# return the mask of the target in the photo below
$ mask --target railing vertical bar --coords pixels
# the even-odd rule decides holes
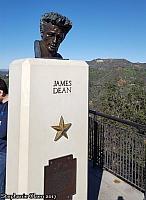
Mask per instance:
[[[126,160],[125,165],[126,179],[128,178],[127,164],[128,165],[127,161],[128,155],[128,133],[126,131],[126,155],[125,162]]]
[[[137,150],[137,142],[135,144],[135,171],[134,169],[135,175],[135,186],[137,183],[137,175],[136,177],[137,171],[137,154],[136,156]],[[135,139],[137,140],[137,138]]]
[[[145,168],[141,167],[141,171],[140,182],[140,187],[144,187],[144,169]]]
[[[89,156],[91,160],[92,158],[92,145],[91,141],[92,137],[92,129],[91,118],[89,116]]]
[[[100,127],[97,123],[97,130],[96,141],[97,155],[96,154],[97,160],[96,161],[99,167],[100,163],[100,151],[99,138],[99,129]]]
[[[97,162],[97,123],[95,119],[96,117],[94,114],[94,150],[93,163],[94,168],[95,167]]]
[[[144,200],[146,200],[146,137],[144,140],[144,155],[145,153],[144,160],[144,187],[145,191]]]
[[[102,151],[103,153],[102,148],[102,140],[103,142],[102,133],[102,125],[101,123],[100,130],[100,166],[102,166],[102,156],[103,154]]]
[[[99,144],[98,149],[98,154],[99,160],[98,163],[99,161],[99,166],[101,166],[101,143],[100,139],[101,129],[101,125],[98,125],[98,146]]]
[[[93,126],[92,139],[92,158],[94,161],[94,119],[93,121]]]
[[[105,143],[104,130],[104,125],[102,123],[102,166],[104,166],[104,162],[105,156],[104,151],[105,147]]]
[[[99,138],[100,148],[100,166],[102,166],[102,124],[100,124],[99,134]]]
[[[122,149],[123,141],[122,139],[123,135],[123,131],[122,134],[120,134],[119,138],[120,136],[120,151],[119,149],[120,153],[120,158],[119,165],[120,171],[120,175],[122,175],[122,151],[123,147]]]
[[[111,155],[110,166],[111,164],[110,169],[113,170],[113,144],[112,146],[113,140],[113,134],[112,136],[110,132],[110,151]]]
[[[109,158],[109,169],[111,169],[112,157],[111,145],[109,146],[110,148],[109,155],[108,160]],[[109,138],[109,129],[108,131],[108,139],[110,140],[110,145],[111,143],[111,136],[110,139]],[[108,148],[108,147],[107,146],[107,148]]]
[[[110,170],[111,168],[112,156],[111,145],[110,145],[109,144],[109,148],[108,147],[107,145],[107,149],[109,149],[109,155],[108,160],[109,158],[109,166],[108,166]],[[111,144],[111,137],[109,136],[109,131],[108,129],[108,140],[110,140],[110,143]],[[110,137],[110,139],[109,138]]]
[[[122,176],[122,163],[123,149],[123,130],[121,135],[120,133],[120,142],[121,140],[120,145],[120,164],[119,162],[120,168],[120,176]]]
[[[128,180],[132,181],[131,180],[131,169],[130,171],[131,167],[131,155],[132,157],[131,152],[131,135],[129,135],[129,139],[128,148],[129,157],[128,155]]]
[[[132,153],[131,158],[131,180],[133,183],[133,170],[134,156],[134,145],[135,137],[134,135],[131,141],[131,149],[132,147],[131,152],[132,152],[131,155]]]
[[[118,137],[118,133],[116,133],[116,145],[118,148],[116,150],[116,173],[119,173],[119,155],[120,141],[120,137]]]
[[[92,137],[92,159],[94,159],[94,119],[92,117],[93,121],[92,124],[93,128]]]
[[[122,168],[122,175],[124,178],[124,164],[125,160],[124,162],[125,149],[125,131],[124,133],[123,146],[123,153],[122,162],[123,160],[122,165],[123,165]]]
[[[104,163],[103,159],[104,151],[104,145],[103,147],[104,143],[104,135],[103,137],[104,132],[104,128],[103,125],[104,127],[103,122],[102,120],[101,127],[101,149],[102,153],[101,157],[102,155],[101,160],[101,165],[103,168],[103,163]]]
[[[92,141],[93,135],[93,130],[92,121],[92,117],[90,120],[91,126],[92,130],[91,128],[91,132],[90,135],[91,133],[90,144],[90,153],[92,160],[93,158],[93,151],[92,153],[93,149]]]
[[[98,126],[98,155],[99,159],[98,163],[99,161],[99,166],[101,166],[101,153],[102,155],[101,150],[101,123],[99,123]]]
[[[90,160],[91,158],[91,127],[90,116],[89,119],[89,126],[88,130],[89,134],[88,135],[89,139],[87,140],[89,141],[88,143],[88,147],[89,151],[88,149],[89,153],[88,151],[89,157]]]
[[[91,149],[90,151],[91,147],[90,141],[91,139],[91,133],[90,132],[91,130],[90,117],[88,117],[88,124],[89,122],[88,132],[89,136],[88,134],[88,156],[90,160],[91,158],[90,154],[91,156]]]
[[[138,159],[138,163],[137,161],[138,166],[137,179],[137,184],[139,187],[140,183],[139,185],[140,181],[139,183],[140,175],[140,162],[141,160],[139,156]],[[137,143],[139,143],[138,147],[139,145],[139,149],[141,144],[140,143],[140,142]],[[139,150],[138,148],[138,151],[140,154]]]
[[[115,136],[115,172],[118,173],[118,167],[117,169],[118,164],[117,160],[118,162],[117,153],[117,148],[116,147],[118,147],[117,133],[117,132],[116,130]]]
[[[104,142],[105,140],[104,147],[105,147],[104,150],[106,156],[104,160],[104,165],[107,169],[109,165],[108,166],[109,161],[108,157],[109,155],[109,151],[107,149],[107,132],[104,132]]]

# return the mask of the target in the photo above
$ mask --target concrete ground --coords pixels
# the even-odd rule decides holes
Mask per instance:
[[[89,162],[88,173],[88,200],[144,200],[144,194],[130,185],[105,170],[102,171],[102,170],[97,167],[93,168],[92,162]]]

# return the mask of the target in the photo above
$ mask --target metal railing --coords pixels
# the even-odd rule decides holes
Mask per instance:
[[[89,113],[89,159],[93,160],[93,163],[107,170],[134,186],[141,191],[145,193],[146,169],[146,126],[126,120],[119,119],[119,118],[90,110]]]

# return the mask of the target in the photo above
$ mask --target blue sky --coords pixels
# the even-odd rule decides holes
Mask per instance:
[[[71,0],[0,0],[0,68],[8,68],[9,64],[12,60],[29,57],[34,57],[33,44],[34,40],[40,39],[39,26],[39,21],[42,14],[52,11],[61,13],[73,21],[73,27],[60,47],[59,52],[65,58],[80,60],[90,60],[98,58],[124,58],[134,62],[146,62],[146,0]]]

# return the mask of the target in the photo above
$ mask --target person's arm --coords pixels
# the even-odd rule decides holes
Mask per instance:
[[[6,139],[7,133],[7,125],[8,113],[8,109],[7,104],[2,111],[1,109],[0,116],[0,139]]]

